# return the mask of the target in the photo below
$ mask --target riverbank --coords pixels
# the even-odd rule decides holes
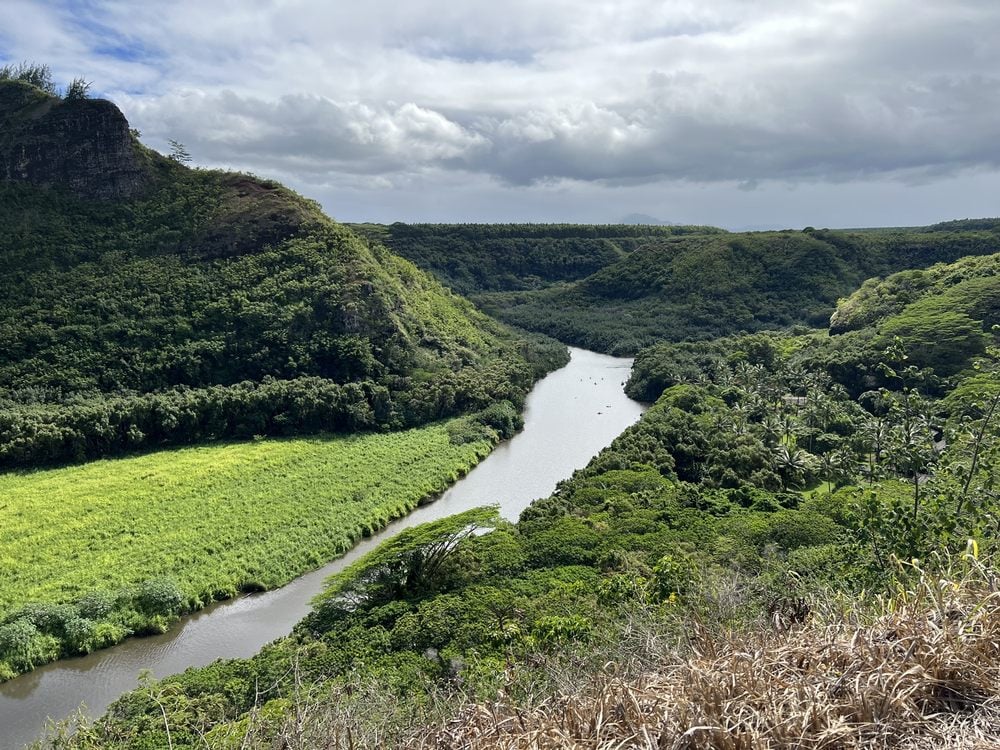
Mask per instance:
[[[350,549],[356,542],[444,490],[490,452],[493,443],[485,439],[459,444],[451,440],[456,421],[398,433],[242,442],[165,451],[124,459],[98,461],[75,467],[0,476],[0,492],[6,508],[0,541],[4,554],[4,581],[0,602],[0,680],[64,656],[96,651],[131,636],[165,631],[178,616],[242,592],[268,590],[281,585]]]
[[[324,579],[403,529],[490,502],[499,502],[505,517],[514,518],[534,499],[549,494],[558,481],[571,475],[641,415],[644,407],[626,397],[621,388],[632,362],[575,349],[570,364],[539,382],[526,401],[524,430],[513,439],[500,444],[491,455],[433,504],[426,505],[361,543],[337,561],[276,590],[217,604],[183,621],[167,634],[136,640],[84,657],[54,664],[0,686],[0,724],[4,729],[4,747],[18,747],[37,735],[47,717],[64,717],[85,702],[91,715],[99,714],[121,693],[135,687],[137,674],[146,668],[159,677],[221,658],[247,657],[273,639],[284,634],[309,611],[309,601],[320,589]]]

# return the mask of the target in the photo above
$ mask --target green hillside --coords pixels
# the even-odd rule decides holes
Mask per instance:
[[[839,298],[851,292],[866,278],[958,259],[964,255],[995,253],[1000,249],[1000,232],[979,229],[954,232],[846,232],[830,231],[776,232],[684,237],[648,245],[591,276],[567,286],[535,292],[485,294],[475,298],[482,308],[510,323],[545,332],[570,343],[616,354],[628,354],[657,341],[699,339],[797,325],[817,326],[826,324]]]
[[[494,316],[522,328],[543,332],[569,343],[613,354],[631,354],[657,341],[705,340],[736,333],[781,328],[792,325],[825,326],[839,299],[856,289],[865,279],[1000,250],[1000,224],[994,219],[948,222],[924,228],[836,231],[824,230],[730,233],[708,227],[667,227],[544,225],[363,225],[364,235],[383,241]]]
[[[567,360],[565,346],[531,334],[516,334],[378,243],[363,241],[308,200],[274,182],[249,175],[187,168],[180,145],[169,159],[143,146],[113,103],[76,95],[57,96],[44,66],[25,66],[32,80],[2,80],[12,72],[0,67],[0,413],[0,469],[31,469],[0,474],[0,569],[0,680],[57,658],[88,652],[135,634],[163,631],[178,615],[240,592],[277,586],[349,549],[360,538],[439,493],[521,424],[517,410],[535,378]],[[166,452],[161,447],[227,441]],[[389,434],[332,438],[328,433],[377,433]],[[85,461],[85,467],[47,467]]]
[[[884,279],[874,278],[865,281],[860,288],[839,304],[830,321],[831,333],[842,333],[874,325],[884,326],[891,319],[905,313],[961,312],[984,323],[987,327],[1000,323],[1000,256],[990,255],[982,257],[969,257],[952,264],[940,264],[924,269],[913,269],[893,274]]]
[[[0,183],[0,300],[0,468],[80,460],[125,451],[218,438],[405,427],[480,408],[499,399],[519,400],[538,373],[566,356],[557,346],[524,341],[380,245],[363,241],[324,215],[316,204],[273,182],[247,175],[192,169],[144,148],[128,133],[125,119],[107,102],[61,100],[16,82],[0,82],[0,117],[17,125],[0,146],[1,156],[28,153],[25,171]],[[94,199],[88,186],[106,172],[118,175],[114,164],[96,169],[72,156],[103,148],[113,133],[124,134],[128,146],[104,155],[136,167],[133,196]],[[51,175],[68,175],[65,183],[49,184]]]
[[[918,368],[923,388],[939,393],[953,385],[949,378],[964,370],[996,342],[1000,305],[1000,253],[896,273],[884,279],[867,279],[858,290],[839,303],[831,319],[828,337],[776,338],[774,334],[725,337],[704,342],[662,342],[639,351],[627,389],[634,398],[654,400],[664,389],[680,383],[693,383],[727,358],[743,358],[758,364],[772,361],[783,348],[804,346],[809,359],[855,396],[899,381],[890,368]]]
[[[481,292],[532,290],[584,278],[619,260],[637,248],[656,240],[692,234],[719,233],[724,231],[711,227],[683,226],[535,224],[412,224],[395,223],[387,226],[370,224],[350,225],[356,232],[390,247],[393,251],[433,274],[452,289],[466,296],[473,296]]]

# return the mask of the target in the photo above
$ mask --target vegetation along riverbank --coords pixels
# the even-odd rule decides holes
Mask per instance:
[[[342,552],[361,536],[444,488],[517,427],[524,396],[538,377],[568,360],[564,345],[499,324],[384,247],[364,242],[309,201],[275,182],[244,174],[189,168],[180,150],[166,157],[144,146],[112,102],[87,98],[85,88],[58,93],[44,64],[0,67],[0,262],[0,471],[2,585],[0,589],[0,677],[6,678],[52,659],[105,646],[130,634],[163,630],[177,614],[239,591],[278,585]],[[173,454],[166,448],[202,445]],[[319,436],[314,440],[268,439]]]
[[[990,638],[995,622],[1000,376],[995,317],[997,255],[900,274],[864,286],[838,307],[839,334],[813,331],[746,334],[706,343],[662,343],[639,356],[628,389],[657,403],[581,471],[508,525],[487,508],[409,530],[336,577],[293,633],[249,659],[226,661],[150,684],[124,697],[68,744],[77,747],[153,747],[170,737],[175,747],[308,747],[463,746],[556,747],[588,743],[601,726],[615,742],[636,742],[655,726],[666,746],[724,748],[753,740],[770,747],[873,747],[889,736],[987,739],[1000,689]]]
[[[519,415],[509,404],[477,419],[466,418],[398,433],[266,440],[187,448],[122,459],[97,461],[80,466],[0,476],[5,522],[0,531],[4,575],[0,601],[0,674],[4,679],[63,656],[89,652],[115,643],[130,635],[164,631],[179,615],[240,593],[276,587],[350,549],[356,542],[441,492],[478,462],[502,436],[511,436]]]

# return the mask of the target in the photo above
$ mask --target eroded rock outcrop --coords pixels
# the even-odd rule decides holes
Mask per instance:
[[[149,179],[124,115],[112,102],[98,99],[65,100],[52,96],[24,83],[0,81],[0,182],[25,182],[44,187],[61,186],[85,198],[113,199],[134,197],[145,188]]]

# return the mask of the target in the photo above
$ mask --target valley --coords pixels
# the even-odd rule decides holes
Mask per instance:
[[[992,601],[1000,519],[1000,220],[985,218],[906,228],[732,232],[708,226],[338,223],[313,202],[269,178],[187,166],[182,147],[166,157],[147,147],[113,103],[39,84],[40,68],[0,68],[0,301],[0,701],[0,740],[16,747],[36,737],[46,715],[60,722],[35,747],[53,749],[486,746],[501,733],[515,746],[559,747],[591,741],[607,709],[625,746],[640,736],[624,719],[649,688],[664,744],[679,747],[862,747],[881,731],[921,738],[988,736],[1000,690]],[[887,665],[851,683],[856,643]],[[739,655],[749,649],[774,668],[774,680],[758,680]],[[93,714],[64,718],[83,701]],[[884,647],[908,632],[906,650]]]

